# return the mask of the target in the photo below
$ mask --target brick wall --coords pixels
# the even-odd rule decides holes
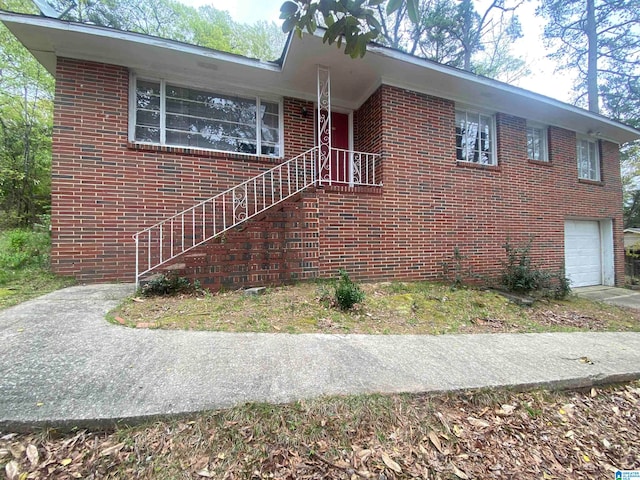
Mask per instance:
[[[134,280],[135,254],[132,234],[268,169],[282,160],[272,158],[191,150],[137,146],[128,143],[128,96],[129,72],[123,67],[59,58],[57,66],[52,169],[52,267],[55,272],[85,281]],[[313,115],[303,117],[299,108],[307,103],[285,98],[284,102],[285,152],[289,158],[313,146]],[[263,244],[277,264],[261,270],[277,270],[283,279],[285,275],[278,255],[270,251],[291,243],[288,234],[274,221],[264,220],[264,224],[279,238],[275,245]],[[247,239],[235,231],[230,237],[242,245]],[[257,258],[259,249],[254,241],[251,254]],[[297,208],[303,222],[306,209]],[[231,241],[224,247],[230,251],[235,247]],[[238,270],[254,268],[250,262]]]
[[[526,120],[503,114],[496,115],[498,154],[498,166],[480,166],[456,161],[454,139],[455,131],[454,120],[455,106],[453,102],[384,85],[355,114],[356,122],[380,118],[382,128],[369,130],[361,125],[355,131],[358,148],[379,150],[384,156],[383,189],[364,195],[357,192],[326,189],[318,193],[321,256],[320,275],[335,275],[338,269],[345,268],[357,278],[438,279],[443,272],[443,262],[451,262],[456,247],[465,258],[464,264],[475,274],[490,278],[498,276],[505,254],[503,246],[508,238],[514,246],[523,246],[532,238],[532,254],[535,264],[557,271],[564,266],[564,222],[566,218],[613,219],[617,284],[623,281],[623,267],[620,168],[617,145],[602,141],[602,183],[578,181],[575,134],[559,128],[549,129],[550,162],[533,162],[526,158]]]
[[[560,269],[564,260],[564,222],[567,218],[614,219],[616,282],[623,281],[623,263],[620,172],[617,145],[602,141],[602,182],[584,182],[577,179],[575,133],[558,128],[549,128],[550,163],[527,161],[524,118],[497,114],[498,166],[486,167],[456,162],[455,147],[454,102],[383,85],[354,114],[354,148],[383,155],[382,188],[327,187],[306,192],[238,229],[176,260],[187,274],[211,288],[278,283],[318,276],[334,276],[341,267],[360,279],[438,279],[457,247],[474,273],[489,277],[496,276],[505,256],[503,246],[508,237],[517,246],[532,238],[534,260],[546,268]],[[144,147],[128,143],[128,71],[122,67],[59,58],[54,123],[53,168],[52,266],[56,272],[87,281],[134,280],[134,233],[273,166],[280,159],[170,148]],[[283,102],[285,157],[289,158],[314,146],[313,103],[287,98]]]

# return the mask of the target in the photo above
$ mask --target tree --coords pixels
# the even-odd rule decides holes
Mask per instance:
[[[52,111],[52,103],[54,87],[53,78],[46,71],[16,39],[3,24],[0,28],[0,210],[3,221],[1,227],[8,227],[18,225],[27,225],[34,222],[40,214],[46,213],[50,200],[50,178]],[[33,13],[31,2],[24,0],[1,0],[0,8]]]
[[[543,0],[539,12],[549,21],[544,31],[548,46],[555,50],[551,56],[563,69],[576,70],[579,74],[576,103],[585,105],[585,96],[590,110],[598,112],[602,106],[607,114],[621,120],[632,120],[640,115],[638,112],[640,67],[640,11],[636,0],[554,0]],[[629,104],[630,100],[636,105],[630,108]]]
[[[577,71],[579,75],[576,87],[576,103],[584,105],[585,101],[591,111],[602,112],[615,119],[640,128],[640,11],[637,0],[543,0],[539,13],[548,19],[545,34],[548,45],[555,49],[552,56],[563,68]],[[623,185],[625,226],[640,226],[640,142],[622,146],[621,158]]]
[[[55,10],[62,11],[69,10],[65,18],[75,21],[89,23],[112,28],[140,33],[188,43],[218,50],[266,60],[279,58],[286,38],[274,23],[262,22],[252,25],[234,22],[229,13],[207,5],[196,8],[185,5],[175,0],[51,0]]]
[[[340,49],[344,38],[345,48],[345,53],[354,58],[365,56],[366,50],[366,45],[380,36],[382,27],[376,16],[374,8],[382,4],[385,0],[289,0],[282,4],[280,18],[284,20],[282,28],[285,33],[294,32],[300,36],[304,30],[310,33],[314,33],[318,26],[318,16],[322,17],[323,23],[327,28],[322,41],[331,44],[336,43]],[[407,13],[413,22],[417,22],[417,16],[418,0],[391,0],[387,5],[386,11],[389,15],[407,4]]]
[[[344,35],[345,53],[355,57],[365,55],[367,41],[375,40],[391,47],[441,63],[494,77],[506,77],[513,80],[527,73],[525,62],[509,53],[511,43],[521,35],[520,25],[514,12],[525,0],[494,0],[479,14],[472,0],[412,0],[364,1],[340,0],[312,2],[308,0],[286,1],[281,8],[281,16],[284,20],[283,30],[300,34],[305,30],[312,32],[317,28],[318,17],[328,26],[322,40],[331,44],[335,42],[340,46]]]

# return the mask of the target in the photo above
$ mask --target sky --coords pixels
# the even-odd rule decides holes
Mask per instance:
[[[542,39],[543,28],[544,24],[541,18],[535,16],[535,7],[537,2],[525,2],[518,10],[524,36],[513,44],[514,52],[527,60],[532,74],[526,78],[520,79],[515,85],[562,101],[569,102],[573,99],[571,94],[573,82],[573,78],[565,72],[554,72],[555,64],[547,58]],[[179,0],[183,3],[197,7],[207,4],[212,5],[217,9],[227,11],[236,22],[253,23],[259,20],[273,21],[279,24],[279,10],[284,0]]]

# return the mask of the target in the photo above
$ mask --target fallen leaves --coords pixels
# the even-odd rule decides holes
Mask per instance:
[[[362,396],[316,400],[278,406],[258,404],[196,416],[190,419],[157,423],[112,433],[83,431],[61,436],[55,433],[32,435],[6,434],[0,438],[0,466],[8,480],[92,478],[96,480],[110,478],[207,478],[260,480],[275,478],[308,480],[331,479],[444,479],[521,478],[556,480],[568,478],[611,478],[615,469],[634,469],[640,454],[640,408],[640,382],[613,388],[598,388],[587,392],[557,393],[541,392],[517,393],[498,391],[436,396]]]
[[[32,467],[34,467],[38,464],[39,460],[39,454],[37,449],[34,445],[30,444],[29,444],[26,449],[26,453],[27,457],[30,462]]]
[[[392,470],[398,473],[402,473],[402,469],[399,464],[392,460],[386,452],[382,452],[381,454],[381,458],[382,458],[384,464]]]

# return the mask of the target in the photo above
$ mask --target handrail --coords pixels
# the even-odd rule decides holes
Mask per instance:
[[[222,192],[138,232],[133,235],[136,251],[136,286],[141,276],[233,228],[315,184],[381,185],[376,180],[379,155],[332,148],[329,155],[324,155],[324,163],[320,160],[321,154],[318,147],[313,147],[299,155]]]

